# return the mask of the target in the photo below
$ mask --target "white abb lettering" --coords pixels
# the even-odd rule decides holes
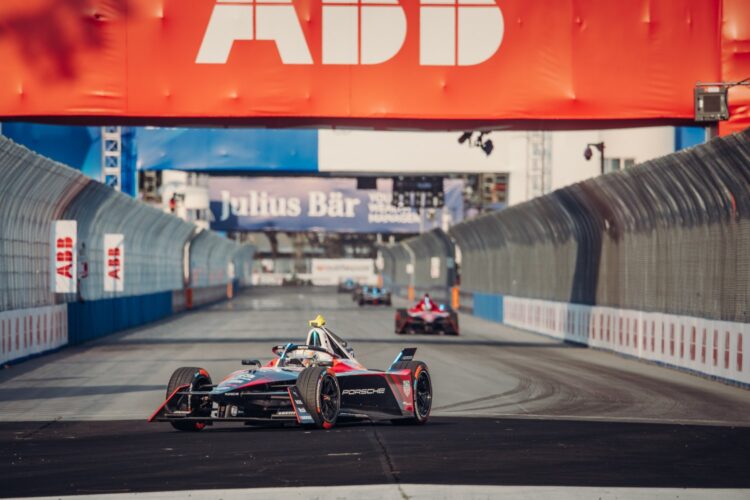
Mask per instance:
[[[420,65],[431,66],[466,66],[480,64],[493,56],[501,44],[504,32],[504,22],[502,13],[494,0],[420,0]]]
[[[481,64],[493,56],[501,44],[504,32],[504,22],[502,13],[495,0],[420,0],[420,66],[464,66]],[[326,65],[365,65],[380,64],[394,57],[401,49],[407,36],[407,19],[399,0],[322,0],[322,63]],[[275,42],[282,62],[286,64],[313,64],[313,60],[292,0],[217,0],[196,59],[198,64],[226,64],[235,41],[265,40]]]
[[[204,37],[196,59],[196,63],[225,64],[235,40],[266,40],[275,42],[282,60],[286,64],[312,64],[312,59],[293,4],[291,0],[219,0],[214,8]]]
[[[397,0],[323,0],[322,40],[323,56],[323,64],[378,64],[389,60],[399,52],[405,40],[407,30],[405,14]]]

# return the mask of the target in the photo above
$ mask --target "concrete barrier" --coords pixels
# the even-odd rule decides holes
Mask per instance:
[[[6,311],[0,312],[0,363],[23,360],[33,356],[60,348],[68,343],[67,304],[60,304],[35,308]]]
[[[718,321],[686,316],[565,303],[507,296],[502,296],[502,323],[564,340],[618,353],[742,385],[750,386],[750,360],[747,355],[750,344],[750,324],[736,322]],[[477,301],[475,293],[475,314]]]

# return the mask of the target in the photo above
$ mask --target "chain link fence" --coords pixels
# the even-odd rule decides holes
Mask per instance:
[[[748,322],[750,301],[750,130],[619,171],[582,182],[515,206],[456,225],[449,231],[461,251],[461,290],[700,317],[727,321]],[[431,236],[426,235],[408,243],[413,249],[429,245]],[[415,277],[415,287],[427,286],[431,281],[420,272]],[[393,273],[392,279],[398,280],[387,264],[384,274]],[[397,246],[387,249],[393,255]]]
[[[135,296],[180,289],[189,284],[196,287],[226,285],[232,280],[231,269],[235,268],[235,277],[248,283],[253,251],[251,246],[239,244],[209,231],[198,232],[196,226],[122,194],[89,179],[77,171],[42,157],[0,135],[0,311],[47,306],[57,302],[88,301],[117,297]],[[77,294],[55,294],[50,291],[50,235],[53,222],[60,219],[77,220],[78,242],[79,281]],[[125,291],[116,293],[104,291],[104,233],[124,234],[125,245],[124,274]]]

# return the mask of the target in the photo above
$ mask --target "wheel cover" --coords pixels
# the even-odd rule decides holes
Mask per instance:
[[[326,374],[321,381],[319,401],[320,411],[321,417],[327,422],[331,422],[335,420],[338,414],[340,401],[339,398],[339,392],[336,380],[330,375]]]
[[[432,397],[432,392],[431,381],[429,375],[425,370],[421,370],[418,375],[415,385],[415,401],[416,411],[418,418],[423,419],[429,415],[431,407]]]

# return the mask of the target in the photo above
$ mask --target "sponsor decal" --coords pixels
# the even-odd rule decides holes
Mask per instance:
[[[51,281],[51,291],[55,293],[75,293],[77,289],[77,222],[73,220],[59,220],[52,223],[51,240],[52,253],[51,260],[51,272],[54,277]]]
[[[377,388],[379,389],[371,388],[362,388],[360,389],[346,389],[342,391],[342,395],[368,395],[385,394],[385,388]]]
[[[105,264],[104,283],[104,291],[109,292],[120,292],[124,291],[124,236],[121,234],[104,234],[104,260]]]
[[[412,396],[411,395],[411,385],[409,381],[405,379],[402,383],[403,391],[407,398]]]

